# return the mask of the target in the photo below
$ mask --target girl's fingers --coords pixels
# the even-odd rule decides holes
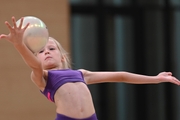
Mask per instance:
[[[5,23],[8,28],[12,34],[13,30],[13,27],[6,21]]]
[[[25,31],[29,25],[31,23],[26,24],[26,26],[22,29]]]
[[[18,27],[19,28],[21,28],[23,23],[24,18],[23,17],[20,19],[20,23]]]
[[[9,22],[6,21],[5,23],[8,28],[11,34],[12,33],[13,33],[18,29],[26,30],[29,25],[29,23],[23,28],[22,29],[23,23],[24,18],[23,17],[20,19],[20,23],[19,26],[17,26],[15,17],[12,17],[13,26],[11,26]]]
[[[12,17],[13,25],[15,29],[17,28],[16,21],[15,17]]]
[[[0,40],[2,38],[7,38],[7,35],[3,34],[1,34],[0,36]]]
[[[167,72],[168,75],[172,75],[172,72]]]
[[[180,85],[180,81],[174,77],[174,79],[178,85]]]

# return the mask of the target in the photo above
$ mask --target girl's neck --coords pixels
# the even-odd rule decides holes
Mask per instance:
[[[56,67],[52,67],[54,68],[48,68],[44,70],[60,70],[64,68]]]

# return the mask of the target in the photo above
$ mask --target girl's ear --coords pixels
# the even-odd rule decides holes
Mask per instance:
[[[65,61],[65,57],[63,56],[62,55],[61,62],[64,62]]]

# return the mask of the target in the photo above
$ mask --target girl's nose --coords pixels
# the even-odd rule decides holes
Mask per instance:
[[[48,50],[45,50],[45,55],[50,53],[49,52]]]

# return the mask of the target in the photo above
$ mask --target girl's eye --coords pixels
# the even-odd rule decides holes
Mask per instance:
[[[55,48],[50,48],[50,50],[55,50]]]
[[[43,53],[44,50],[40,50],[42,51],[39,51],[39,53]]]

